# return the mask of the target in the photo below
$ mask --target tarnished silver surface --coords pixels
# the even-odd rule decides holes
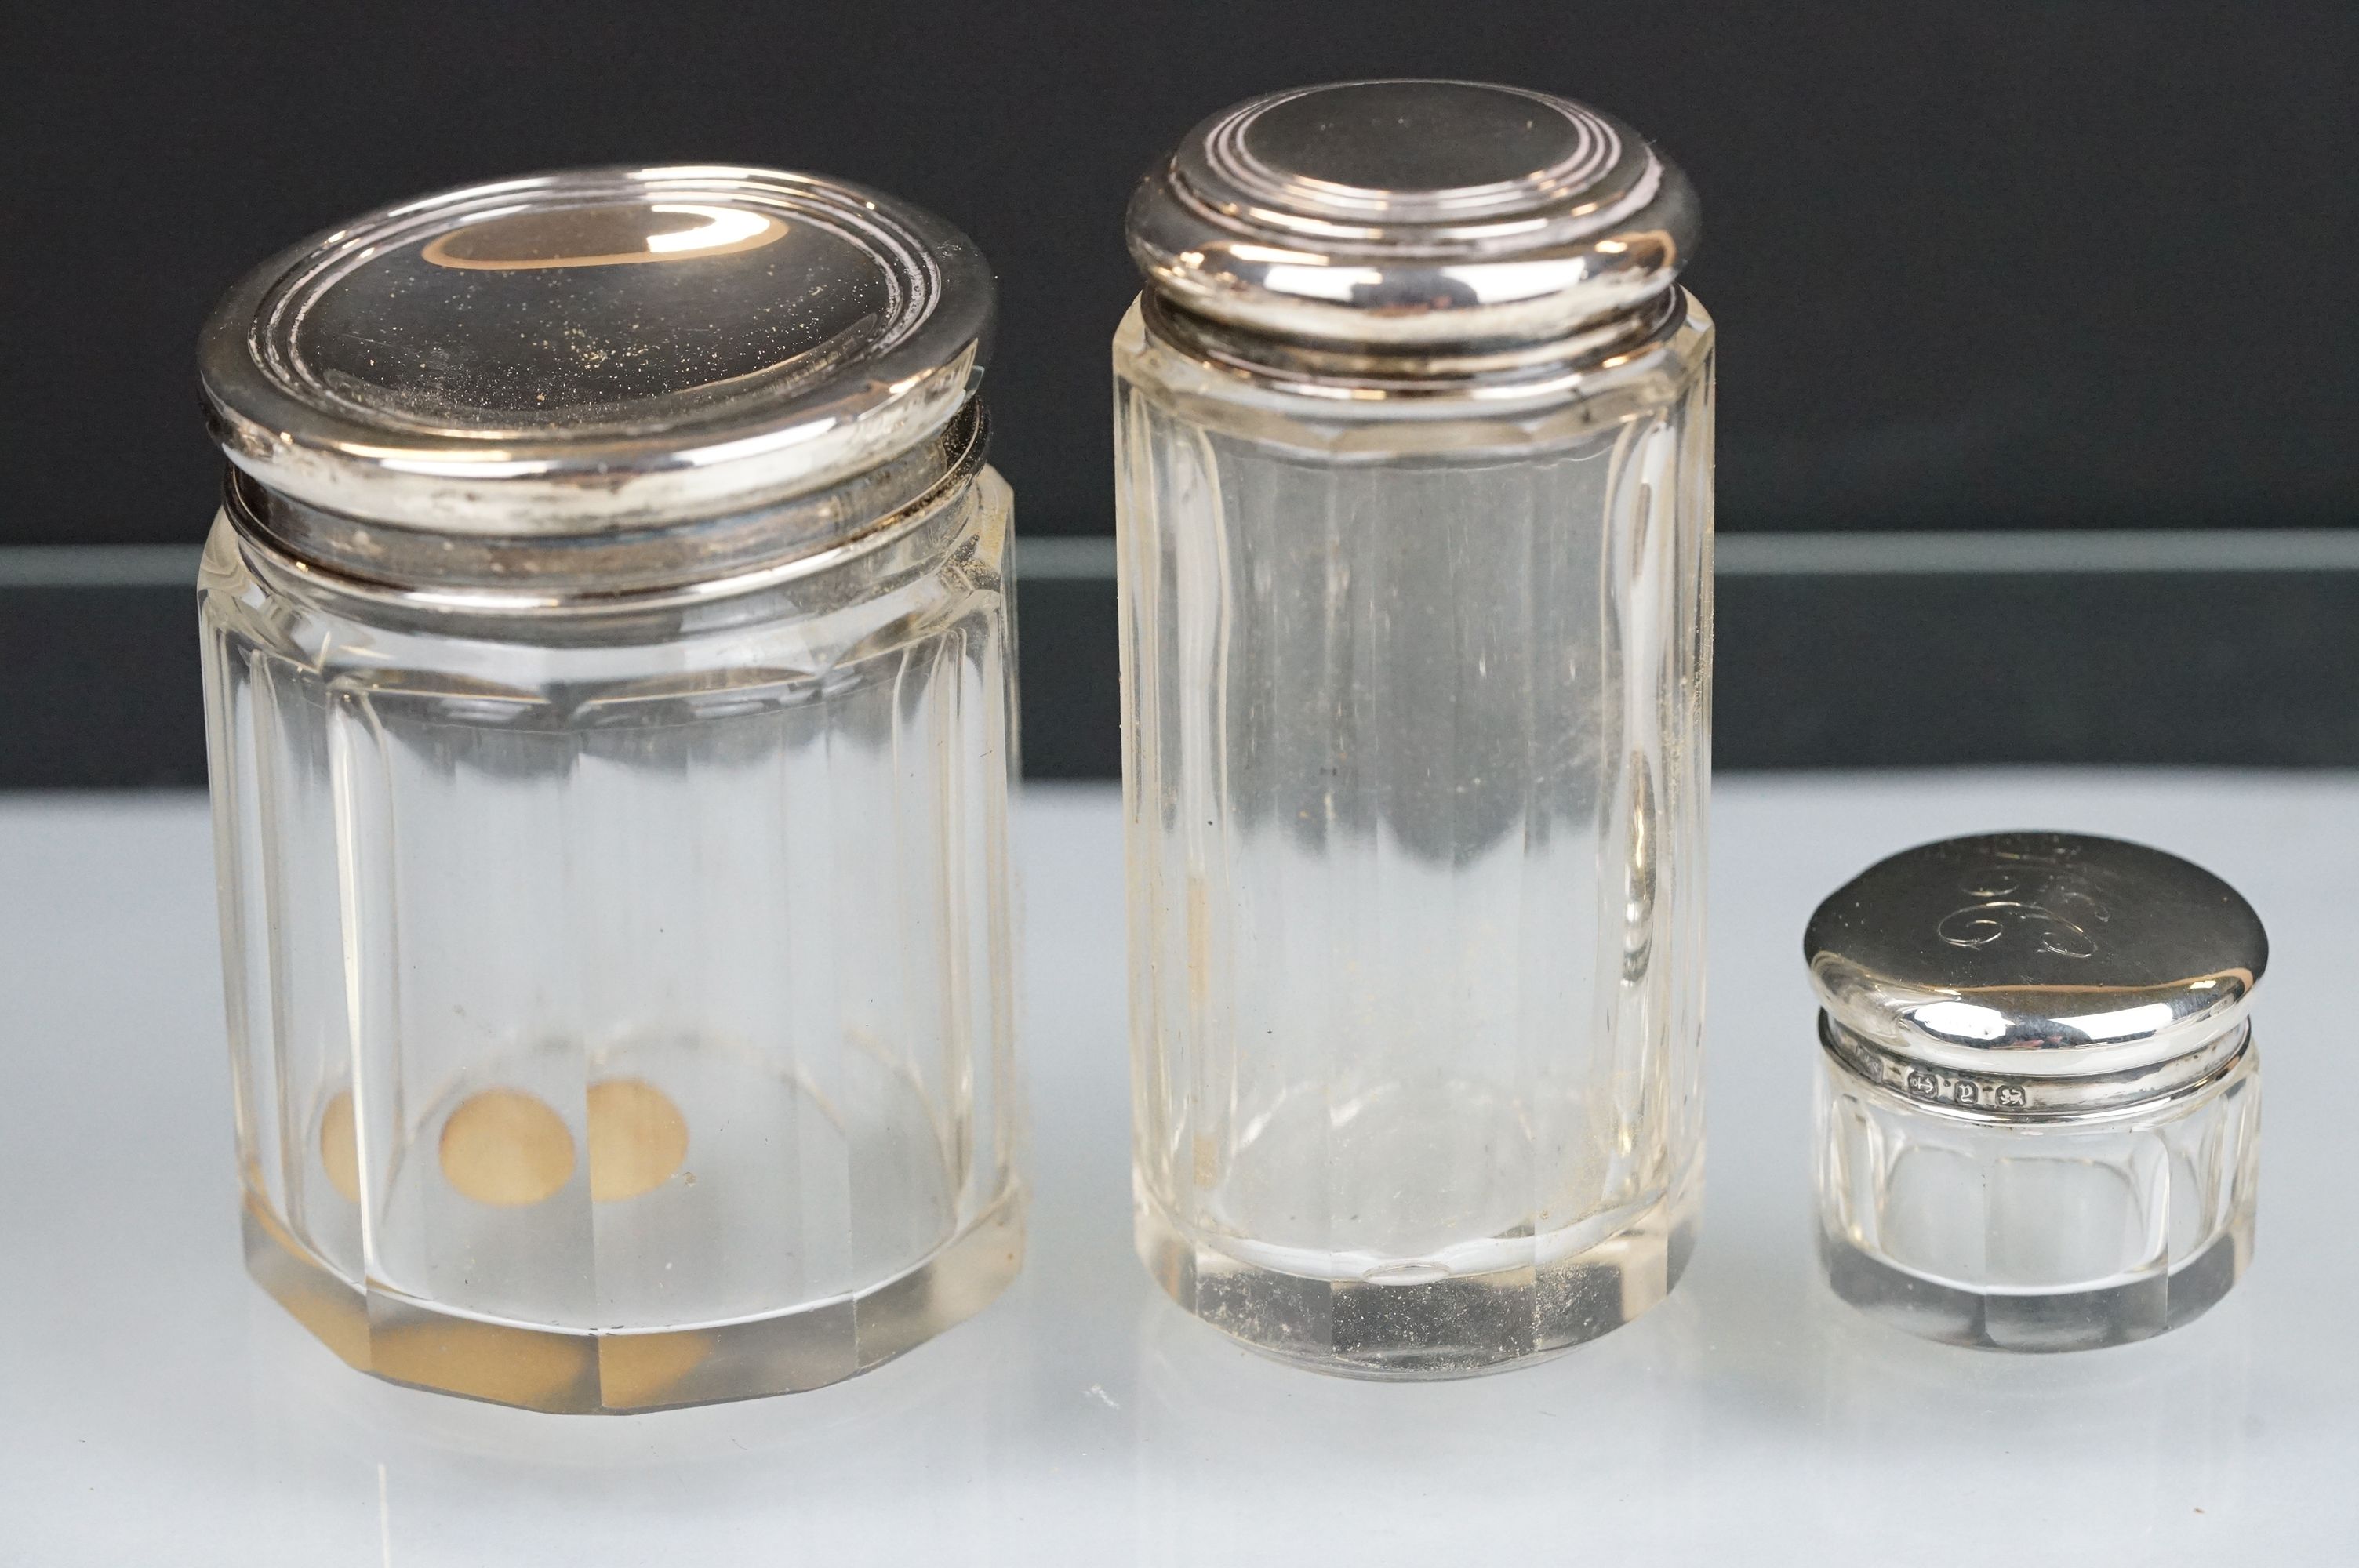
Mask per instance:
[[[248,275],[212,312],[200,346],[202,378],[215,436],[234,463],[269,490],[323,513],[445,535],[575,537],[750,511],[833,485],[922,446],[970,399],[980,377],[993,312],[993,283],[973,243],[940,219],[864,188],[805,175],[733,167],[583,169],[471,187],[380,210],[296,247]]]
[[[2157,849],[2111,838],[2043,832],[2006,832],[1924,844],[1874,865],[1831,896],[1815,912],[1804,936],[1811,979],[1827,1013],[1822,1037],[1836,1054],[1922,1098],[2001,1112],[2088,1108],[2163,1095],[2209,1076],[2244,1046],[2250,995],[2267,968],[2267,940],[2258,917],[2234,890],[2202,869]]]
[[[1151,288],[1171,305],[1210,320],[1324,348],[1383,346],[1435,351],[1481,371],[1585,337],[1669,291],[1696,245],[1698,206],[1682,175],[1620,122],[1571,101],[1521,89],[1451,81],[1377,81],[1296,89],[1249,101],[1205,120],[1136,190],[1128,213],[1129,245]]]

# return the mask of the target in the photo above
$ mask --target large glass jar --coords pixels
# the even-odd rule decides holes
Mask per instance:
[[[980,1309],[1013,1277],[1022,1250],[1006,827],[1014,756],[1006,488],[987,466],[977,383],[993,307],[989,274],[968,241],[931,216],[864,189],[770,171],[694,168],[575,172],[455,191],[369,214],[268,263],[227,297],[206,329],[202,368],[216,433],[234,465],[200,582],[227,992],[250,1270],[344,1360],[390,1379],[549,1411],[624,1411],[811,1388],[864,1370]]]
[[[1261,1350],[1321,1369],[1384,1379],[1458,1376],[1536,1358],[1609,1331],[1663,1299],[1690,1256],[1700,1203],[1703,867],[1710,653],[1712,324],[1674,280],[1696,237],[1694,201],[1677,170],[1607,116],[1544,94],[1458,82],[1377,81],[1275,93],[1207,120],[1138,191],[1129,237],[1147,286],[1114,339],[1138,1247],[1150,1271],[1180,1304]]]

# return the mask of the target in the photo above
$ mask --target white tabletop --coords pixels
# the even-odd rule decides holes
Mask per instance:
[[[238,1259],[207,821],[194,797],[0,797],[0,1563],[35,1565],[612,1564],[1430,1563],[1979,1564],[2359,1562],[2359,1246],[2353,1230],[2354,1099],[2332,1063],[2350,1046],[2343,988],[2359,980],[2359,780],[2335,775],[2014,773],[1723,780],[1715,801],[1707,1214],[1696,1263],[1670,1302],[1633,1325],[1548,1365],[1471,1382],[1383,1386],[1316,1377],[1259,1359],[1185,1317],[1153,1291],[1129,1250],[1119,827],[1111,788],[1035,790],[1024,813],[1035,1199],[1029,1265],[1011,1294],[979,1318],[869,1376],[793,1398],[617,1419],[539,1416],[390,1387],[344,1368],[245,1280]],[[2015,1357],[1923,1344],[1854,1315],[1815,1279],[1807,1179],[1812,1020],[1798,940],[1814,902],[1873,858],[1951,832],[2036,825],[2141,838],[2201,861],[2240,886],[2269,923],[2276,956],[2257,1008],[2267,1059],[2263,1216],[2256,1264],[2220,1309],[2160,1340],[2077,1356]]]

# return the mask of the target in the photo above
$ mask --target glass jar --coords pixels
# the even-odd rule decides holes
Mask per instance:
[[[2260,920],[2231,887],[2201,869],[2153,849],[2101,838],[2016,831],[1924,845],[1874,865],[1820,905],[1804,941],[1821,1011],[1818,1181],[1823,1266],[1838,1296],[1925,1337],[1993,1349],[2069,1350],[2138,1340],[2186,1324],[2219,1301],[2251,1258],[2257,1173],[2260,1074],[2246,1012],[2268,951]]]
[[[1114,339],[1137,1245],[1151,1273],[1182,1306],[1262,1351],[1321,1370],[1397,1379],[1465,1375],[1539,1357],[1611,1330],[1665,1297],[1689,1259],[1700,1202],[1703,868],[1710,668],[1712,324],[1675,280],[1697,237],[1695,201],[1679,172],[1616,121],[1549,95],[1457,81],[1372,81],[1273,93],[1206,120],[1134,198],[1128,240],[1147,285]]]
[[[205,329],[201,366],[214,432],[234,465],[199,585],[247,1262],[257,1279],[345,1361],[393,1380],[540,1410],[624,1411],[807,1389],[874,1367],[983,1307],[1015,1274],[1022,1246],[1006,814],[1015,759],[1006,487],[988,467],[978,385],[994,303],[989,271],[968,240],[929,214],[854,185],[752,168],[585,170],[460,189],[372,212],[266,264],[226,297]]]

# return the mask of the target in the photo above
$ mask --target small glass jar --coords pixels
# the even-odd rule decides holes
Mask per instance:
[[[199,585],[247,1260],[255,1277],[347,1362],[393,1380],[545,1411],[625,1411],[807,1389],[871,1368],[980,1309],[1013,1277],[1021,1251],[1006,826],[1015,748],[1006,563],[1011,498],[989,467],[977,387],[994,305],[990,273],[968,240],[931,216],[861,187],[765,170],[692,167],[571,172],[456,190],[373,212],[282,254],[231,291],[207,325],[201,357],[213,430],[234,465]]]
[[[1150,1272],[1183,1307],[1260,1350],[1321,1370],[1386,1379],[1456,1377],[1532,1360],[1609,1331],[1664,1298],[1690,1253],[1700,1197],[1703,866],[1710,652],[1712,324],[1675,281],[1698,232],[1690,187],[1644,141],[1605,115],[1550,95],[1458,81],[1371,81],[1273,93],[1206,120],[1137,190],[1128,236],[1147,287],[1114,339],[1137,1244]]]
[[[2016,831],[1923,845],[1874,865],[1820,905],[1805,937],[1812,980],[1821,1002],[1818,1185],[1822,1259],[1833,1291],[1860,1308],[1928,1337],[1980,1347],[2033,1351],[2080,1349],[2142,1339],[2191,1321],[2240,1278],[2251,1256],[2257,1174],[2260,1076],[2246,1010],[2267,961],[2266,932],[2234,890],[2198,867],[2150,848],[2102,838]]]

